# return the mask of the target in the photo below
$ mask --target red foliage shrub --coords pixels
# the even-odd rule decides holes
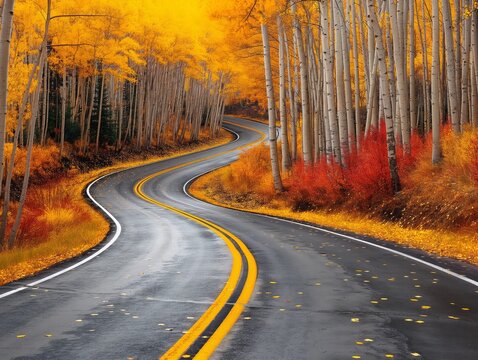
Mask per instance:
[[[48,222],[43,216],[43,210],[39,208],[29,207],[25,207],[23,212],[18,235],[17,240],[17,246],[21,247],[27,245],[29,246],[40,243],[48,238],[48,235],[52,229],[50,224]]]
[[[361,139],[361,146],[359,151],[354,151],[345,158],[346,167],[342,168],[336,164],[327,164],[324,158],[320,163],[313,166],[307,167],[300,163],[294,167],[290,179],[290,188],[289,192],[294,208],[298,209],[330,207],[344,203],[359,209],[365,210],[374,207],[393,196],[388,161],[385,125],[381,125],[380,129],[373,129],[366,138]],[[401,147],[397,145],[397,158],[400,176],[403,176],[413,168],[418,155],[423,151],[424,143],[418,134],[414,134],[411,139],[412,154],[406,154]]]
[[[369,208],[374,203],[385,198],[390,195],[392,191],[388,163],[385,125],[378,129],[373,129],[366,138],[361,141],[360,150],[349,155],[347,161],[347,167],[345,171],[349,188],[350,200],[359,207],[364,208]]]
[[[312,166],[307,166],[302,162],[297,163],[293,168],[291,175],[288,180],[287,186],[289,189],[289,194],[294,210],[300,210],[328,207],[335,205],[341,202],[344,197],[343,193],[345,189],[345,180],[343,170],[337,165],[328,165],[324,160]]]

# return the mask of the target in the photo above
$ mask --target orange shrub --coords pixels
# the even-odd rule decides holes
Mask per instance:
[[[50,178],[53,174],[57,174],[62,169],[62,165],[60,159],[59,148],[55,145],[49,145],[44,147],[36,145],[33,147],[31,167],[31,179],[33,183],[42,183]],[[25,171],[27,151],[25,148],[21,148],[16,151],[14,171],[14,179],[23,177]],[[5,156],[7,163],[9,163],[12,149],[12,143],[7,143],[5,150]]]
[[[402,221],[408,225],[418,225],[425,227],[448,229],[463,227],[478,227],[478,189],[475,176],[477,159],[476,146],[478,139],[478,132],[474,130],[466,130],[462,135],[457,135],[447,128],[443,133],[442,145],[443,159],[441,163],[437,165],[431,164],[431,145],[427,147],[419,156],[415,168],[406,175],[405,179],[406,187],[400,196],[407,203]]]
[[[225,191],[241,196],[246,196],[249,194],[255,194],[262,201],[269,201],[276,195],[272,185],[273,184],[271,172],[271,167],[269,155],[269,148],[264,143],[258,146],[244,152],[240,156],[238,161],[225,168],[222,173],[221,182]]]
[[[476,185],[478,186],[478,137],[473,141],[472,146],[472,152],[471,150],[472,155],[471,168],[471,173]]]

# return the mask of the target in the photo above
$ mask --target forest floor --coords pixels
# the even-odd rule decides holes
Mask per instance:
[[[270,171],[268,147],[263,145],[244,152],[237,162],[199,178],[190,187],[191,194],[200,199],[217,205],[246,211],[313,223],[330,228],[347,231],[397,243],[409,247],[423,250],[436,255],[457,259],[478,265],[478,235],[477,231],[478,205],[478,179],[476,170],[478,135],[477,131],[469,131],[459,138],[450,133],[444,137],[444,161],[438,166],[431,165],[428,146],[425,140],[413,160],[401,160],[402,192],[395,196],[387,196],[388,188],[382,184],[388,182],[386,168],[386,158],[378,162],[376,154],[358,154],[369,158],[364,159],[365,168],[350,168],[354,175],[338,170],[320,166],[307,170],[300,162],[287,174],[283,174],[285,189],[284,193],[274,193]]]
[[[159,150],[145,152],[123,151],[120,157],[112,151],[88,158],[75,158],[63,159],[60,164],[57,147],[51,146],[45,150],[39,149],[32,172],[32,183],[29,189],[16,246],[12,249],[0,252],[0,285],[32,275],[55,264],[79,255],[103,241],[109,230],[109,222],[85,200],[84,191],[87,185],[95,179],[109,173],[198,151],[230,142],[234,137],[224,129],[217,139],[207,139],[181,146],[172,146]],[[17,205],[13,203],[11,211],[15,214]]]

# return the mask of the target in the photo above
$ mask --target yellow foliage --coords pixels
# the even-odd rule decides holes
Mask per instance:
[[[40,178],[48,178],[49,175],[58,171],[62,166],[60,161],[59,148],[55,145],[40,146],[36,145],[33,147],[31,167],[31,173]],[[25,171],[27,151],[25,148],[19,148],[16,152],[15,163],[13,173],[14,178],[17,177],[22,177]],[[7,143],[5,146],[5,156],[7,163],[11,160],[10,159],[13,143]]]

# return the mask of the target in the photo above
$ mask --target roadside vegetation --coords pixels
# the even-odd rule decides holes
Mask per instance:
[[[257,62],[262,56],[264,80],[260,105],[240,100],[232,110],[248,114],[243,105],[251,104],[250,116],[258,117],[267,112],[269,128],[269,143],[244,154],[237,163],[199,180],[192,189],[196,195],[236,207],[317,222],[324,225],[378,237],[478,264],[478,189],[477,185],[478,101],[478,11],[476,1],[423,0],[417,1],[354,1],[346,0],[307,2],[293,0],[289,2],[255,2],[248,21],[256,30],[256,47],[262,46],[262,54],[256,51]],[[276,131],[279,120],[281,132]]]
[[[423,140],[413,136],[413,152],[409,155],[399,157],[398,166],[404,189],[395,195],[391,191],[387,164],[386,139],[378,130],[374,132],[362,142],[362,148],[349,157],[346,168],[321,161],[316,166],[304,166],[303,161],[298,161],[284,177],[285,192],[276,193],[273,185],[268,146],[260,145],[243,153],[237,162],[200,178],[191,187],[190,192],[198,198],[224,206],[316,223],[324,226],[358,233],[396,242],[406,246],[422,249],[440,256],[446,256],[466,261],[478,265],[478,145],[478,130],[468,130],[459,136],[449,129],[443,129],[443,160],[438,166],[429,162],[432,149],[430,136]]]

